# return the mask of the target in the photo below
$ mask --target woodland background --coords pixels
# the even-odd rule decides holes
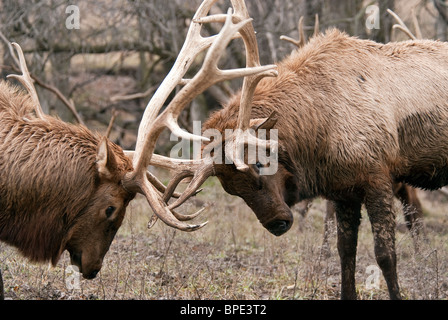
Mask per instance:
[[[72,100],[81,121],[92,129],[105,130],[115,109],[117,113],[111,138],[125,149],[133,148],[138,125],[147,102],[170,69],[184,41],[188,26],[200,0],[148,0],[144,1],[132,0],[81,0],[75,1],[53,0],[1,0],[0,5],[0,31],[4,37],[0,43],[0,70],[2,78],[13,71],[14,64],[4,40],[15,41],[21,45],[25,53],[31,73],[38,78],[43,85],[58,89],[68,101]],[[383,42],[408,39],[405,34],[391,28],[395,22],[385,9],[395,10],[413,32],[412,9],[419,22],[423,37],[446,40],[448,16],[447,3],[443,0],[386,0],[380,1],[346,0],[247,0],[247,5],[257,33],[262,64],[269,64],[281,60],[294,49],[292,45],[278,38],[283,34],[294,38],[298,37],[297,24],[300,17],[304,16],[305,32],[311,37],[316,13],[320,16],[320,31],[336,26],[351,35]],[[193,120],[204,120],[212,110],[217,109],[241,84],[240,80],[215,85],[202,95],[180,117],[181,126],[190,130]],[[57,115],[66,121],[76,121],[72,113],[54,93],[38,85],[38,91],[44,111]],[[240,41],[234,41],[228,49],[228,53],[221,61],[222,66],[227,68],[244,66],[244,53]],[[370,30],[366,28],[366,8],[373,3],[380,8],[380,28]],[[68,5],[76,5],[79,9],[79,29],[67,29],[66,24],[71,12],[65,13]],[[170,147],[168,135],[164,135],[158,146],[158,151],[163,152]],[[220,0],[213,10],[225,12],[230,5],[228,1]],[[208,33],[217,33],[221,25],[211,25],[206,28]],[[122,100],[125,95],[140,93],[138,98]]]

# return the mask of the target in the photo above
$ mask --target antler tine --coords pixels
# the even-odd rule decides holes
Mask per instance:
[[[413,23],[415,30],[416,38],[419,39],[423,39],[422,33],[420,27],[415,10],[415,8],[414,6],[411,10],[411,12]]]
[[[215,175],[213,163],[213,158],[209,157],[206,157],[201,165],[194,170],[193,174],[187,171],[182,173],[178,174],[179,179],[170,181],[170,184],[167,188],[166,197],[170,197],[169,196],[168,190],[174,190],[179,182],[182,180],[181,177],[185,177],[194,176],[186,189],[176,201],[169,206],[170,210],[176,208],[185,202],[185,201],[198,192],[198,188],[202,185],[207,178],[213,175]]]
[[[244,146],[246,140],[246,130],[249,127],[251,115],[251,106],[252,100],[256,87],[261,79],[265,77],[271,77],[279,75],[275,65],[271,65],[265,72],[260,73],[250,76],[245,77],[243,84],[238,119],[238,129],[233,136],[232,147],[236,150]],[[246,63],[247,67],[252,67],[259,66],[260,62],[257,42],[252,24],[248,24],[240,30],[246,49]],[[243,19],[249,16],[246,5],[243,0],[231,0],[232,3],[235,9],[235,15]],[[234,156],[232,160],[238,170],[245,171],[249,169],[248,165],[244,163],[244,159],[240,157],[242,153],[238,152],[231,152]],[[259,139],[254,137],[256,145],[258,143]]]
[[[296,40],[290,37],[283,35],[279,37],[281,38],[279,39],[284,40],[293,44],[299,48],[303,47],[305,44],[305,34],[303,28],[303,21],[304,17],[302,15],[299,19],[298,24],[299,38],[300,39]]]
[[[318,14],[315,14],[315,21],[313,37],[314,37],[318,35],[320,31],[320,27],[319,16]]]
[[[10,49],[15,61],[19,61],[19,65],[22,75],[8,75],[7,78],[14,78],[21,82],[28,92],[32,100],[35,111],[37,116],[41,119],[45,120],[45,115],[41,107],[38,96],[31,77],[27,67],[26,61],[22,50],[19,44],[15,43],[11,43]],[[18,59],[16,58],[14,53],[12,47],[16,50],[18,55]]]
[[[389,9],[387,9],[387,12],[393,16],[396,20],[398,23],[399,24],[394,24],[392,28],[394,29],[398,29],[405,33],[407,36],[413,40],[416,40],[417,38],[409,29],[399,16],[396,13]]]
[[[296,47],[301,48],[306,44],[306,38],[303,25],[303,21],[304,17],[302,15],[299,19],[298,25],[299,39],[297,40],[290,37],[284,35],[280,36],[280,40],[284,40],[291,43],[295,45]],[[313,36],[314,37],[318,35],[320,31],[320,27],[319,18],[318,14],[315,15],[315,20]]]
[[[169,158],[154,154],[152,160],[157,159],[158,160],[153,163],[151,161],[151,165],[153,165],[170,169],[175,169],[175,163],[174,165],[170,165],[173,161],[174,160],[175,161],[176,159]],[[147,180],[153,184],[159,192],[164,193],[166,192],[166,188],[164,184],[156,177],[150,172],[148,171],[147,170],[146,175]],[[134,153],[136,152],[132,151],[126,150],[124,152],[127,157],[131,159],[133,159]],[[180,194],[175,192],[171,192],[171,197],[178,198],[180,197]]]
[[[160,198],[156,190],[152,184],[145,180],[141,187],[141,193],[145,195],[149,204],[154,212],[156,213],[157,217],[161,219],[165,224],[183,231],[191,232],[201,228],[209,222],[206,222],[201,224],[193,225],[183,223],[178,219],[174,216],[173,212],[169,210],[165,204]],[[153,223],[156,222],[152,218]]]

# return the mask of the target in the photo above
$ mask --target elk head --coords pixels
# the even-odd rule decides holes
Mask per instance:
[[[65,248],[69,251],[72,264],[77,266],[84,277],[90,279],[94,278],[101,268],[103,259],[109,249],[110,245],[123,221],[127,206],[134,197],[135,193],[130,193],[122,187],[121,180],[127,172],[132,171],[132,165],[129,159],[124,155],[122,150],[117,146],[108,142],[105,137],[99,143],[96,157],[97,185],[96,190],[81,213],[82,218],[75,222],[68,232]]]
[[[224,151],[212,143],[205,146],[204,150],[212,152],[219,155],[214,164],[214,172],[226,192],[241,197],[252,210],[265,228],[273,234],[278,236],[286,232],[292,225],[293,217],[289,207],[291,205],[288,190],[292,176],[278,160],[278,156],[282,151],[266,148],[267,141],[278,141],[278,130],[274,128],[278,119],[278,113],[274,111],[266,118],[257,118],[251,119],[249,129],[245,136],[249,138],[249,134],[265,141],[265,143],[258,142],[241,148],[240,152],[248,166],[245,170],[239,170],[229,159],[229,155],[236,151],[227,147],[226,132],[233,132],[228,127],[233,127],[231,119],[227,119],[221,122],[220,118],[227,115],[214,114],[204,125],[204,134],[214,128],[223,133],[223,139],[219,140],[220,133],[213,138],[222,143]],[[238,109],[238,99],[233,99],[234,105],[227,106],[224,110],[230,110],[234,111]],[[219,126],[224,124],[225,128]],[[222,161],[218,161],[220,157]]]

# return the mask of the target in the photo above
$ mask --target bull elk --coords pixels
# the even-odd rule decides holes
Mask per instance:
[[[22,76],[13,75],[29,90],[29,95],[5,81],[0,81],[0,240],[19,249],[21,253],[32,261],[39,262],[51,261],[54,266],[65,249],[69,251],[72,264],[77,266],[85,278],[94,278],[100,269],[105,255],[115,234],[122,222],[127,204],[136,195],[126,191],[120,182],[126,173],[132,171],[132,164],[119,147],[100,135],[92,132],[83,126],[72,125],[46,115],[42,111],[20,47],[13,44],[18,53]],[[0,272],[0,289],[3,285]],[[0,298],[4,295],[1,289]]]
[[[418,197],[416,189],[400,182],[394,182],[393,187],[395,197],[400,200],[402,204],[404,216],[406,222],[406,226],[411,233],[414,241],[415,248],[418,249],[418,245],[420,230],[424,231],[423,216],[423,211],[421,203]],[[415,30],[418,36],[414,36],[401,19],[392,11],[388,8],[388,12],[397,20],[398,24],[393,25],[393,29],[398,29],[404,32],[409,38],[414,40],[422,38],[419,26],[415,14],[415,10],[412,10]],[[280,36],[280,39],[291,43],[299,49],[306,44],[306,39],[303,24],[303,16],[300,16],[298,23],[299,40],[285,36]],[[328,246],[329,224],[334,220],[335,216],[334,208],[331,202],[328,202],[326,206],[325,225],[323,248],[327,248]],[[305,216],[312,203],[312,199],[308,199],[300,203],[298,207],[299,213],[303,216]],[[319,19],[316,13],[315,18],[314,31],[312,37],[319,35]]]
[[[294,220],[289,207],[303,200],[321,196],[333,202],[336,213],[338,232],[338,249],[341,261],[341,298],[356,299],[355,266],[358,228],[360,223],[360,210],[362,203],[366,206],[374,237],[375,256],[385,278],[391,299],[401,299],[396,269],[395,236],[395,219],[392,207],[394,182],[403,182],[415,187],[433,190],[448,185],[448,43],[428,40],[415,40],[384,44],[350,37],[334,28],[312,39],[303,47],[278,63],[278,77],[262,79],[254,93],[252,103],[252,118],[268,117],[274,111],[277,115],[275,126],[278,130],[278,172],[272,176],[259,176],[259,163],[244,171],[233,165],[215,164],[214,170],[226,192],[242,197],[265,227],[275,235],[281,235],[289,229]],[[211,116],[203,128],[218,128],[223,131],[234,126],[240,105],[237,94],[222,110]]]
[[[186,44],[180,53],[171,73],[159,88],[148,105],[141,121],[135,151],[124,151],[105,137],[90,131],[85,126],[69,124],[44,114],[42,110],[20,46],[14,43],[9,49],[15,57],[13,46],[17,51],[22,76],[11,75],[20,81],[27,90],[28,95],[6,82],[0,82],[0,240],[18,248],[23,255],[33,261],[40,262],[51,261],[54,266],[64,251],[69,251],[72,264],[78,267],[84,277],[90,279],[95,277],[101,268],[103,259],[123,220],[127,206],[137,193],[144,194],[155,215],[167,224],[184,231],[194,231],[207,224],[188,224],[184,222],[197,216],[202,210],[194,214],[186,215],[176,212],[174,208],[196,193],[199,174],[195,176],[184,194],[173,192],[179,181],[179,174],[167,188],[147,170],[148,165],[159,165],[180,171],[182,177],[199,169],[200,174],[210,175],[210,165],[202,172],[197,161],[168,161],[163,157],[152,154],[160,132],[166,128],[185,138],[204,139],[184,132],[177,124],[177,118],[181,112],[195,96],[216,82],[245,76],[244,86],[247,90],[242,102],[240,127],[244,129],[250,122],[250,93],[262,77],[276,75],[275,66],[260,66],[254,31],[244,3],[240,0],[231,1],[235,11],[229,10],[228,14],[206,17],[215,0],[202,2],[194,17],[188,32]],[[218,68],[218,62],[225,48],[232,39],[241,37],[245,40],[247,56],[247,68],[223,70]],[[192,80],[181,80],[196,56],[208,48],[203,67]],[[203,24],[216,21],[224,22],[223,28],[217,35],[206,37],[200,35]],[[163,104],[170,93],[180,83],[186,84],[162,113]],[[236,133],[229,142],[239,146],[242,134]],[[167,203],[171,197],[178,198],[174,206]],[[0,298],[3,297],[3,284],[0,273]],[[236,156],[235,162],[244,167],[244,161]],[[255,137],[251,143],[259,141]]]
[[[306,45],[277,64],[277,77],[261,77],[264,73],[246,78],[240,93],[233,96],[223,109],[213,114],[203,127],[204,132],[210,129],[218,130],[223,138],[205,143],[203,158],[189,161],[179,160],[170,162],[161,156],[148,156],[144,165],[150,164],[151,160],[179,171],[169,183],[163,199],[165,204],[179,182],[187,177],[192,177],[190,184],[177,200],[165,207],[169,212],[181,204],[210,176],[216,175],[227,193],[240,196],[254,212],[263,226],[277,237],[289,230],[293,221],[290,207],[300,201],[321,196],[331,201],[335,207],[338,231],[338,247],[341,263],[341,299],[356,299],[355,280],[356,248],[361,205],[365,204],[373,231],[376,260],[383,273],[392,299],[401,299],[396,268],[395,237],[395,220],[392,203],[394,194],[392,184],[403,182],[415,187],[433,190],[448,185],[448,43],[428,40],[415,40],[382,44],[349,36],[334,28],[311,39]],[[211,66],[205,62],[201,70],[172,101],[168,108],[173,104],[185,105],[206,86],[201,81],[212,84],[219,72],[215,65]],[[267,151],[277,154],[278,162],[249,161],[249,153],[235,152],[235,148],[248,150],[255,146],[266,146]],[[167,83],[163,91],[171,92],[173,87],[182,82],[178,73],[184,74],[183,67],[191,59],[183,60],[166,79]],[[255,137],[260,129],[277,129],[278,139],[262,139]],[[217,15],[192,20],[196,23],[229,21],[229,16]],[[153,124],[152,131],[156,133],[172,123],[168,115]],[[199,43],[187,38],[186,44],[195,55]],[[273,165],[278,167],[274,175],[262,175],[263,170]],[[255,44],[249,52],[258,57]],[[255,135],[243,135],[250,127]],[[241,28],[240,33],[247,44],[246,34]],[[225,131],[235,129],[232,135],[226,136]],[[178,129],[178,135],[192,137]],[[230,20],[240,23],[237,14]],[[258,65],[248,58],[250,66]],[[149,150],[154,150],[152,141]]]

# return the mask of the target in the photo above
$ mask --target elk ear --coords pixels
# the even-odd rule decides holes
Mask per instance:
[[[273,111],[268,118],[251,119],[250,122],[250,127],[256,131],[257,130],[262,129],[269,130],[273,128],[277,122],[278,120],[278,113],[275,111]]]
[[[113,153],[110,149],[107,142],[107,138],[103,137],[100,142],[98,146],[96,160],[97,169],[100,176],[100,178],[105,178],[109,179],[113,177],[113,172],[116,165],[115,157]]]

